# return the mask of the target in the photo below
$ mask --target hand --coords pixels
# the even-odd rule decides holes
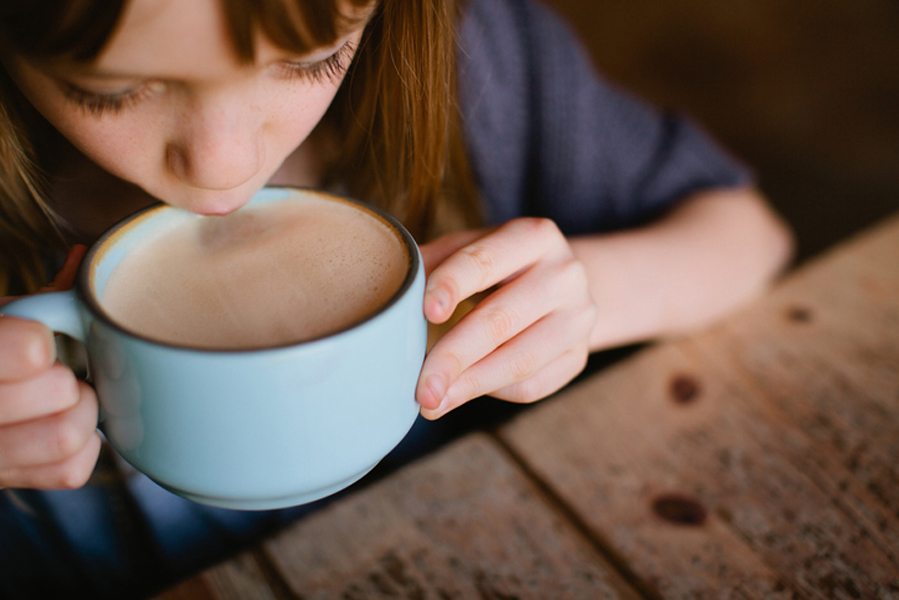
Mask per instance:
[[[429,274],[424,301],[424,314],[431,323],[443,323],[451,317],[461,301],[485,290],[495,289],[436,342],[425,359],[416,393],[423,417],[434,419],[478,396],[488,395],[515,402],[531,402],[551,394],[566,384],[584,368],[588,354],[588,340],[596,320],[596,309],[589,293],[584,268],[575,258],[566,239],[553,222],[545,219],[521,218],[490,231],[468,231],[447,235],[421,248],[426,270]]]
[[[38,322],[3,316],[0,320],[0,489],[8,487],[47,489],[80,487],[87,481],[96,463],[101,443],[96,427],[98,415],[97,399],[92,388],[75,377],[72,371],[57,361],[53,333]],[[45,291],[62,290],[71,287],[78,264],[84,253],[84,246],[74,247],[59,275]],[[0,305],[8,303],[13,297],[0,298]]]

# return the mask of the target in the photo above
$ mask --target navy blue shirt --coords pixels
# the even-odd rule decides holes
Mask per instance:
[[[597,73],[575,35],[556,14],[531,0],[472,0],[467,7],[460,35],[459,70],[460,101],[473,169],[484,197],[486,218],[492,224],[523,215],[551,217],[566,234],[601,232],[635,226],[655,218],[669,206],[693,192],[707,188],[752,184],[752,174],[713,142],[697,125],[679,115],[654,109],[608,82]]]

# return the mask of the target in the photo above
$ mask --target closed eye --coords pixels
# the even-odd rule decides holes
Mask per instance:
[[[148,81],[131,88],[110,93],[89,91],[69,82],[61,81],[63,92],[66,98],[90,114],[99,117],[109,113],[118,113],[138,103],[154,93],[164,85],[160,82]],[[317,84],[338,81],[347,70],[355,53],[355,45],[348,41],[328,57],[318,61],[310,62],[285,60],[276,63],[280,75],[286,79],[300,79]]]
[[[338,81],[344,74],[348,68],[355,53],[355,47],[349,40],[335,52],[323,60],[313,62],[291,61],[281,61],[276,64],[287,79],[299,78],[317,84]]]
[[[68,82],[63,82],[63,92],[67,100],[72,101],[89,113],[96,116],[101,116],[107,113],[117,113],[132,105],[137,103],[155,91],[157,87],[148,82],[129,89],[112,93],[102,93],[88,91]]]

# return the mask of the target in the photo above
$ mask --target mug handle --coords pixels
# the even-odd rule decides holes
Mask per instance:
[[[0,314],[15,317],[39,321],[55,332],[66,334],[85,344],[86,340],[84,325],[80,317],[79,301],[74,290],[69,291],[42,293],[33,295],[18,299],[0,308]]]

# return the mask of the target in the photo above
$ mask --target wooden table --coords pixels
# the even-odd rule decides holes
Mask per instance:
[[[472,433],[372,485],[344,497],[256,547],[169,590],[161,598],[419,599],[704,598],[899,598],[899,215],[792,273],[769,294],[719,325],[695,336],[654,345],[527,410],[491,433]]]

